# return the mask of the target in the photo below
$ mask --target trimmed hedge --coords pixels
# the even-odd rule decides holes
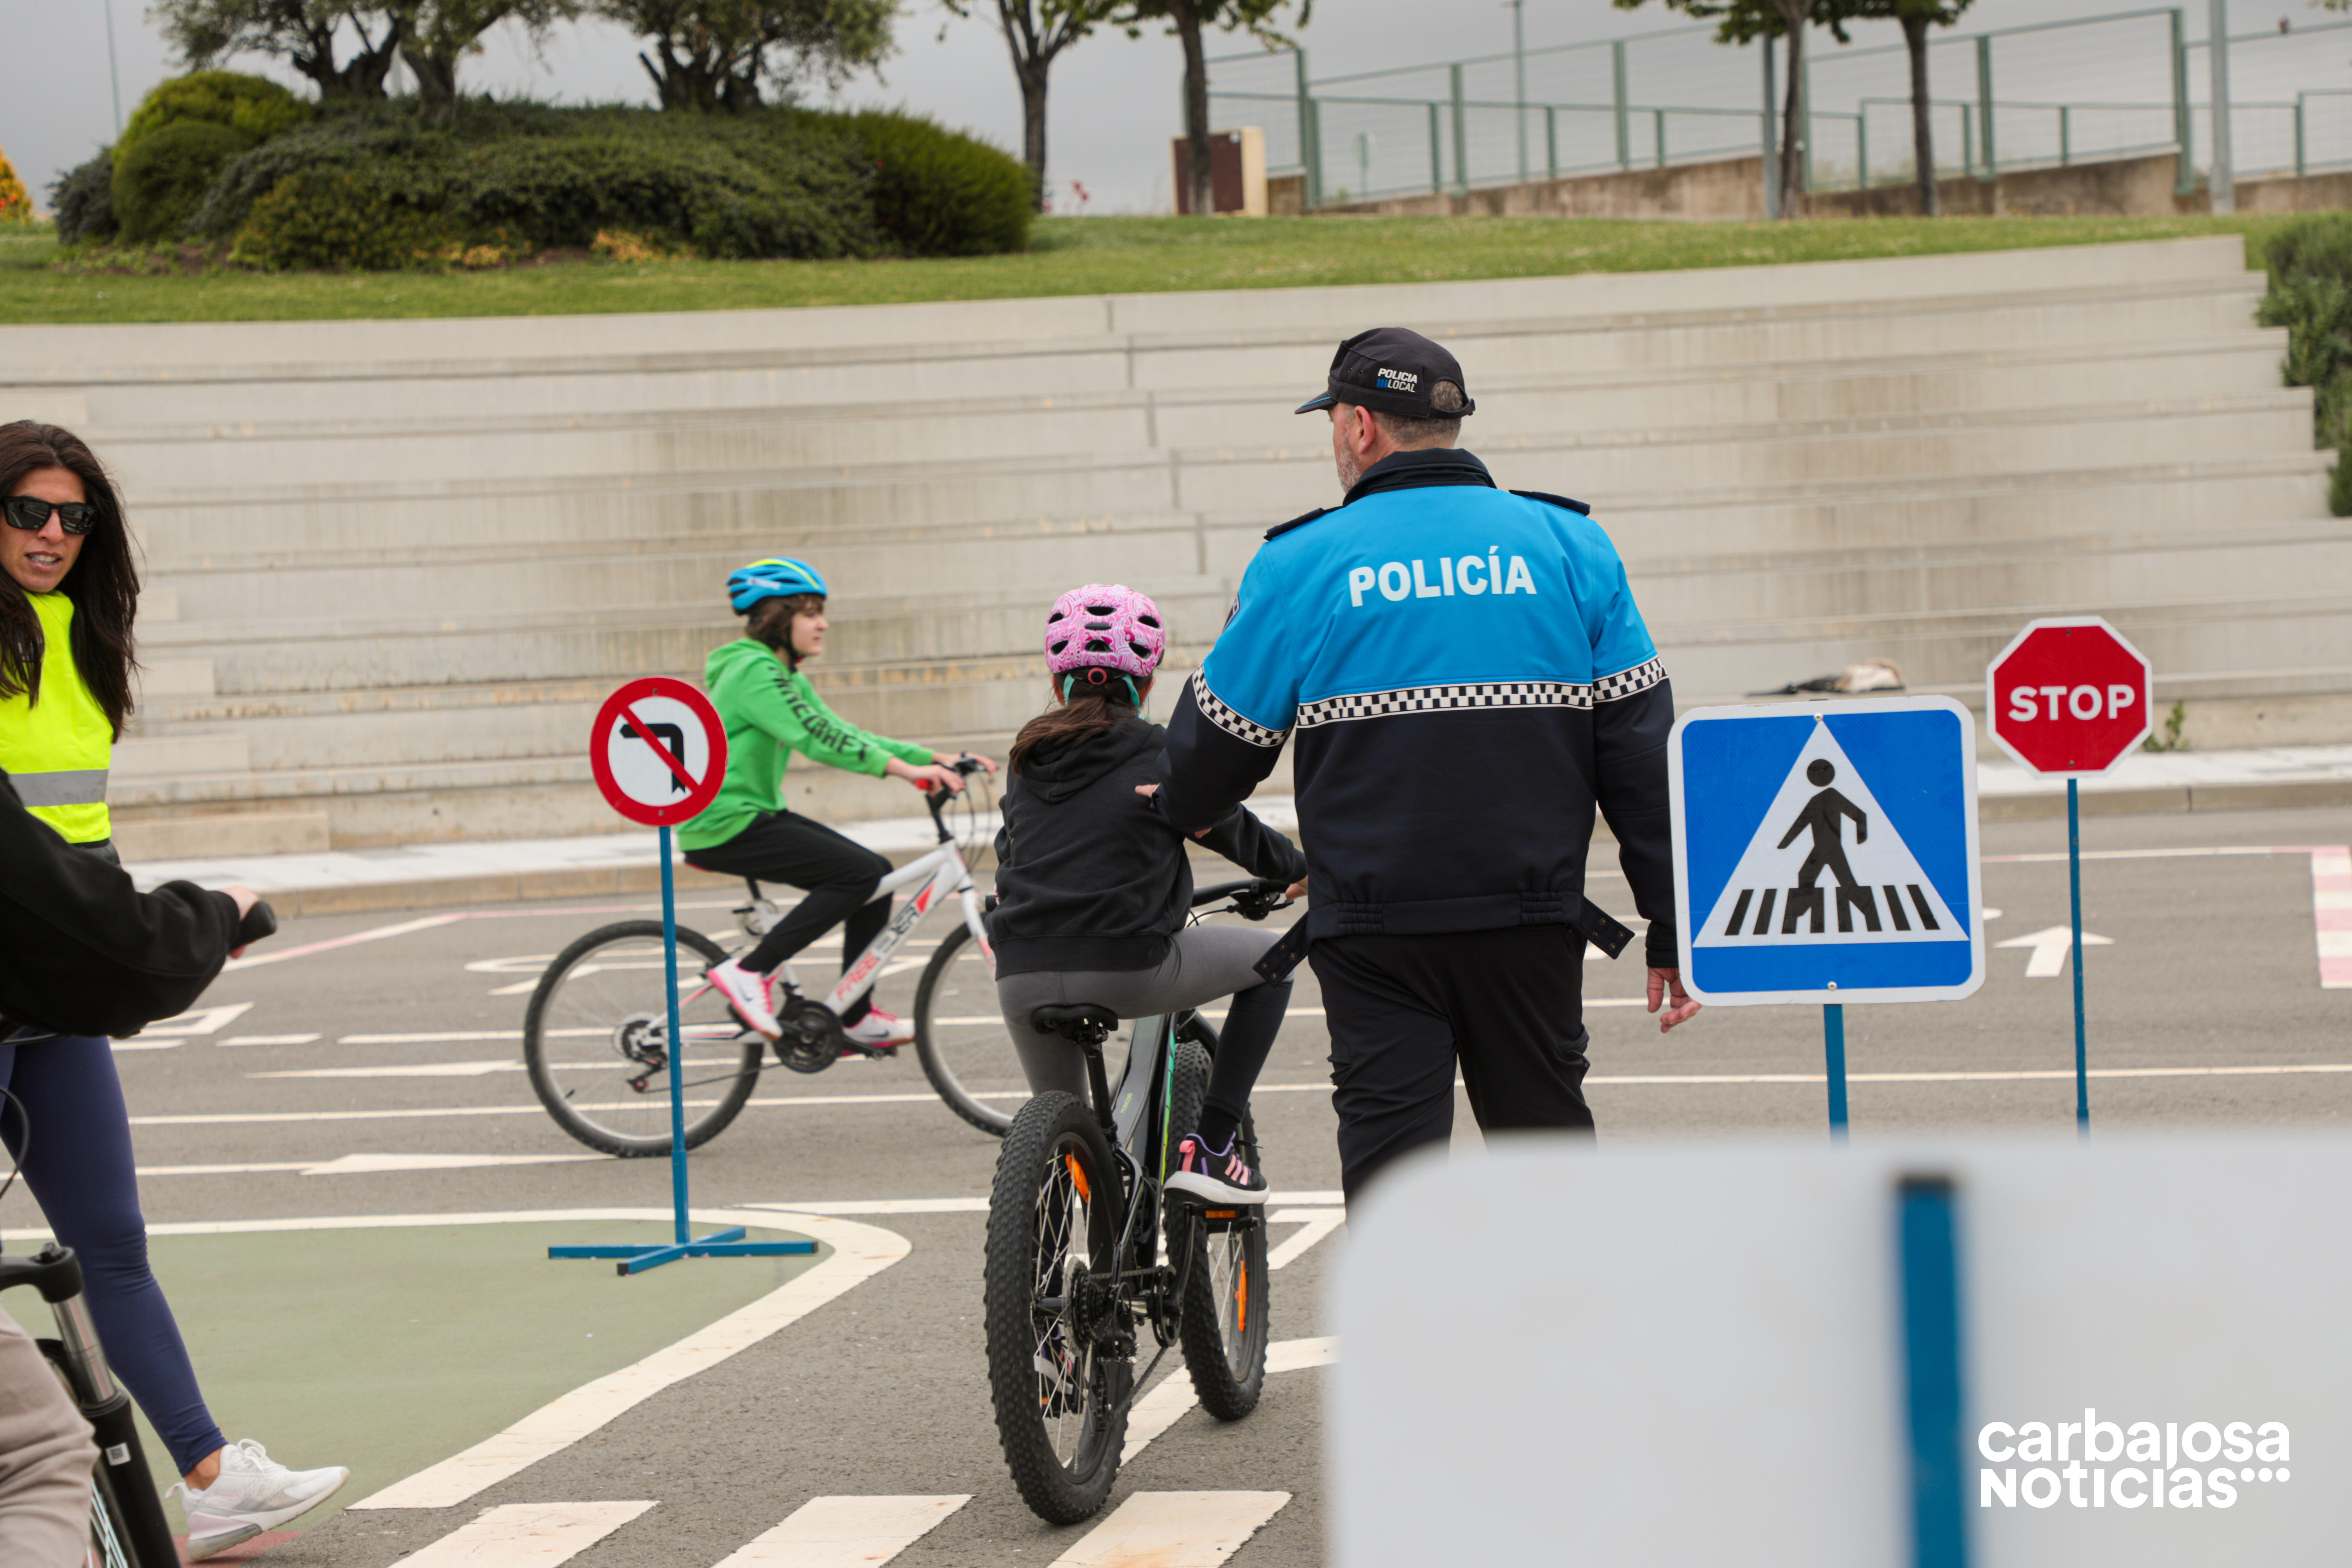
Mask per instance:
[[[226,71],[203,71],[162,82],[147,95],[124,126],[117,151],[125,152],[165,127],[194,121],[226,126],[244,133],[249,145],[264,142],[310,118],[311,107],[282,86],[261,77]]]
[[[622,231],[717,258],[824,258],[880,254],[967,255],[1024,247],[1031,216],[1025,170],[1006,153],[926,121],[895,114],[831,115],[782,108],[713,116],[627,109],[575,109],[467,100],[449,129],[425,129],[404,103],[333,106],[230,162],[212,182],[189,226],[213,240],[236,237],[237,257],[256,266],[377,268],[387,265],[383,245],[335,246],[331,235],[354,235],[371,212],[404,225],[415,218],[442,244],[495,243],[521,249],[588,249],[600,231]],[[294,216],[296,197],[328,206],[314,222]],[[284,190],[257,233],[245,235],[268,196]]]
[[[2311,386],[2315,392],[2315,432],[2317,446],[2336,448],[2340,456],[2332,474],[2331,508],[2336,516],[2352,516],[2352,214],[2330,214],[2298,222],[2276,233],[2267,246],[2270,287],[2259,310],[2263,325],[2288,327],[2291,339],[2284,373],[2288,384]]]
[[[215,177],[232,161],[254,146],[254,134],[229,124],[189,118],[153,128],[136,143],[117,149],[111,176],[112,205],[122,238],[134,243],[176,237],[204,200]]]
[[[119,227],[112,205],[112,152],[107,148],[85,163],[61,174],[49,186],[50,203],[59,241],[69,246],[84,241],[103,241],[115,237]]]
[[[857,135],[874,168],[874,207],[881,227],[910,255],[967,256],[1025,250],[1035,206],[1027,166],[994,148],[922,118],[900,113],[866,112],[834,118]]]

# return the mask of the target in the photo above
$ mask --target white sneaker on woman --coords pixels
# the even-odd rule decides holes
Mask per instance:
[[[856,1024],[845,1026],[845,1033],[851,1040],[866,1046],[893,1047],[911,1041],[915,1036],[912,1021],[878,1008],[873,1008]]]
[[[246,1438],[221,1450],[219,1472],[212,1485],[198,1491],[180,1482],[170,1489],[182,1495],[187,1520],[186,1554],[191,1561],[204,1559],[288,1522],[324,1502],[349,1480],[349,1469],[341,1466],[298,1471],[270,1458],[260,1443]]]

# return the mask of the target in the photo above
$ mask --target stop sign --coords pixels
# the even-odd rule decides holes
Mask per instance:
[[[2118,633],[2099,617],[2040,619],[2032,623],[1991,662],[1987,670],[1988,728],[1995,740],[2022,766],[2039,774],[2076,777],[2105,773],[2149,734],[2152,722],[2149,663]]]

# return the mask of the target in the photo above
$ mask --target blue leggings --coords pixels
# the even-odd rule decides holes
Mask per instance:
[[[88,1305],[111,1367],[158,1432],[183,1474],[226,1442],[205,1405],[180,1332],[148,1260],[145,1224],[139,1205],[128,1115],[107,1039],[71,1036],[0,1047],[0,1081],[25,1108],[0,1100],[0,1135],[12,1155],[28,1152],[22,1174],[58,1239],[79,1254]],[[29,1151],[23,1117],[30,1120]]]

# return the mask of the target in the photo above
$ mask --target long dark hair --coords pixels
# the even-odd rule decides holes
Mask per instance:
[[[61,427],[26,420],[0,425],[0,497],[15,493],[15,487],[37,468],[61,468],[75,474],[99,514],[60,589],[75,605],[70,645],[76,669],[119,738],[133,709],[131,676],[136,665],[133,629],[140,583],[119,495],[101,464],[83,440]],[[26,694],[38,700],[42,654],[40,622],[25,589],[5,572],[0,572],[0,700]]]
[[[1097,667],[1055,677],[1055,704],[1026,722],[1013,740],[1006,765],[1017,774],[1031,752],[1040,746],[1057,748],[1082,742],[1111,727],[1139,716],[1139,699],[1148,694],[1150,683],[1148,677],[1139,689],[1118,673]]]

